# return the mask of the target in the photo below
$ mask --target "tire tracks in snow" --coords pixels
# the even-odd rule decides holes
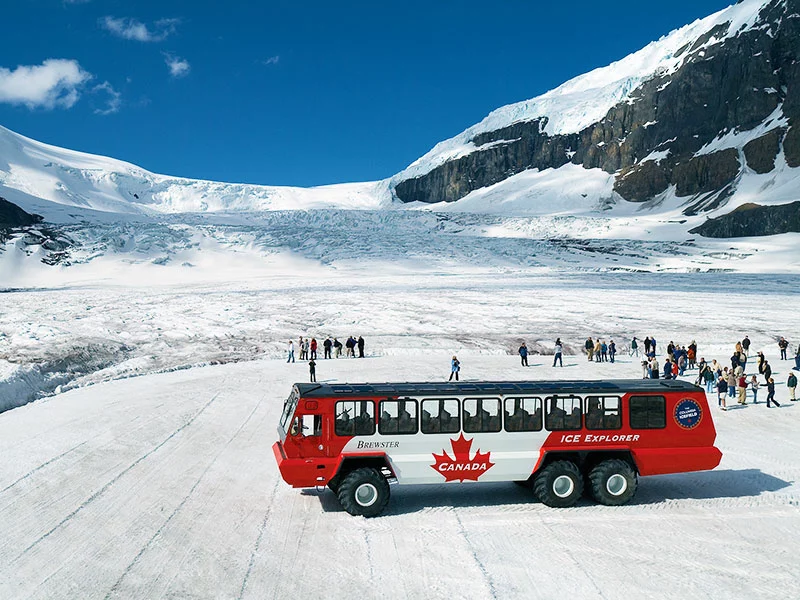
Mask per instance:
[[[175,430],[160,443],[144,454],[109,481],[104,486],[94,493],[52,528],[38,538],[20,553],[15,560],[19,560],[43,541],[67,523],[102,495],[123,477],[138,465],[165,445],[181,432],[192,424],[219,396],[221,392],[218,392],[186,422]]]
[[[138,563],[141,558],[157,539],[192,496],[194,492],[199,486],[207,474],[216,463],[219,458],[241,432],[249,422],[262,403],[264,398],[262,397],[247,417],[224,445],[219,450],[211,461],[206,467],[180,502],[140,550],[134,558],[128,565],[120,576],[107,593],[104,599],[109,600],[116,591],[118,591],[123,581]],[[207,406],[220,394],[218,393],[206,406]]]
[[[266,528],[272,512],[272,508],[280,484],[280,480],[276,480],[269,498],[268,507],[262,520],[257,538],[249,559],[248,566],[242,581],[237,600],[242,600],[251,574],[255,563]]]
[[[490,593],[492,599],[498,599],[498,592],[486,567],[477,555],[477,551],[458,513],[458,510],[452,510],[458,525],[460,535],[465,541],[469,549],[471,555],[481,573]]]
[[[55,462],[88,443],[87,439],[62,453],[39,465],[4,488],[0,492],[2,494],[14,487],[18,484],[27,479],[40,470]]]

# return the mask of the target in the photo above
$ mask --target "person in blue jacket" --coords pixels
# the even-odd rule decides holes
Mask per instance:
[[[666,358],[663,368],[663,379],[672,379],[672,362],[670,358]]]
[[[518,352],[521,358],[521,366],[525,366],[525,367],[529,366],[528,363],[528,350],[525,342],[523,341],[521,345],[518,350]]]
[[[451,373],[449,379],[451,381],[454,377],[457,382],[459,379],[460,363],[456,355],[453,355],[451,362]]]

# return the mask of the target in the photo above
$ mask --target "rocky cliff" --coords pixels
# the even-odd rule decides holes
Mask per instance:
[[[753,204],[745,204],[733,211],[720,217],[708,220],[700,226],[693,229],[689,233],[697,233],[706,237],[729,238],[771,235],[792,232],[800,232],[800,200],[786,205],[768,206],[761,206]]]
[[[658,66],[599,119],[574,132],[552,132],[549,121],[557,117],[552,112],[470,136],[467,150],[440,163],[421,175],[396,180],[393,193],[404,202],[453,202],[478,189],[501,182],[527,169],[557,169],[569,163],[589,169],[597,168],[614,175],[613,191],[623,200],[638,203],[650,201],[669,191],[684,200],[683,213],[692,215],[719,208],[735,190],[742,172],[770,173],[780,160],[782,168],[800,167],[800,0],[775,0],[755,4],[754,18],[743,24],[723,11],[715,22],[669,54],[670,68]],[[729,14],[737,16],[737,7],[730,7]]]
[[[32,225],[42,221],[42,217],[38,215],[28,213],[16,205],[0,197],[0,230],[5,229]]]

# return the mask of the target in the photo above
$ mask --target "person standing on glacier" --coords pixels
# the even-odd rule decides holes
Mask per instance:
[[[288,343],[288,354],[287,363],[291,362],[295,362],[294,345],[293,340],[290,339]]]
[[[308,363],[309,367],[310,377],[310,382],[316,382],[316,364],[315,359],[311,358]]]
[[[554,366],[555,368],[557,361],[562,368],[563,366],[563,359],[562,361],[563,347],[560,338],[556,340],[554,354],[553,368]]]
[[[521,366],[525,367],[529,366],[528,363],[528,350],[525,342],[523,341],[518,349],[518,353],[521,359]]]
[[[459,380],[460,362],[454,354],[451,361],[451,371],[449,381],[453,379],[454,377],[457,382]]]

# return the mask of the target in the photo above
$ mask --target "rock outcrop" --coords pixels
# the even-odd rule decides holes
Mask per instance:
[[[730,213],[717,218],[708,220],[700,226],[693,229],[689,232],[713,238],[731,238],[772,235],[793,232],[800,232],[800,200],[789,204],[772,206],[762,206],[754,204],[745,204]]]
[[[28,213],[15,204],[12,203],[1,197],[0,198],[0,229],[7,229],[32,225],[42,221],[42,217],[38,215]]]

